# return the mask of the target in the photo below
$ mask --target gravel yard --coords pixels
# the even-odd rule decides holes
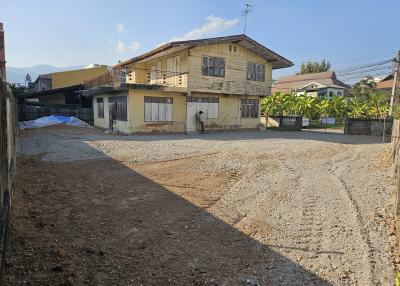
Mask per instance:
[[[199,135],[107,135],[97,130],[54,127],[21,132],[18,149],[17,189],[14,199],[8,266],[8,285],[247,285],[331,285],[393,285],[395,268],[389,242],[394,239],[388,224],[394,204],[395,185],[389,169],[383,162],[389,145],[381,143],[380,137],[304,132],[228,132]]]

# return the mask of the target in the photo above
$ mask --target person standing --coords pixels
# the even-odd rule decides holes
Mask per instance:
[[[199,111],[199,115],[198,117],[200,124],[201,133],[204,134],[205,124],[206,117],[203,111]]]

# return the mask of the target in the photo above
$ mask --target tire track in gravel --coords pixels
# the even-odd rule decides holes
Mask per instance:
[[[374,249],[367,230],[363,227],[365,224],[362,217],[360,208],[349,187],[345,181],[341,176],[342,173],[346,171],[346,165],[352,165],[347,162],[351,161],[358,160],[360,156],[359,151],[354,152],[354,149],[350,151],[352,155],[337,160],[331,159],[330,165],[334,164],[338,167],[334,170],[330,169],[329,173],[331,177],[336,183],[337,188],[340,192],[345,201],[351,206],[352,210],[352,218],[354,227],[358,232],[362,240],[362,241],[357,244],[359,249],[360,248],[364,249],[363,254],[363,258],[364,262],[362,266],[364,269],[362,277],[363,281],[358,281],[363,283],[363,285],[377,285],[376,277],[374,269],[373,257],[374,255]],[[348,153],[349,151],[345,152]]]

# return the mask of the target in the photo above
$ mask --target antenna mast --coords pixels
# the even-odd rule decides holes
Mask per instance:
[[[244,34],[246,34],[247,22],[247,17],[249,13],[253,11],[253,6],[247,3],[243,5],[245,6],[244,9],[242,11],[242,17],[243,15],[245,19],[244,24]]]

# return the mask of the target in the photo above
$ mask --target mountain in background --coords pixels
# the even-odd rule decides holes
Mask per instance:
[[[64,71],[78,69],[85,67],[83,66],[77,66],[61,67],[57,67],[49,65],[34,65],[36,66],[28,67],[23,67],[19,68],[8,66],[7,67],[7,81],[11,83],[20,83],[24,84],[25,82],[25,76],[29,73],[32,81],[36,81],[35,80],[39,74],[44,74],[48,73]]]

